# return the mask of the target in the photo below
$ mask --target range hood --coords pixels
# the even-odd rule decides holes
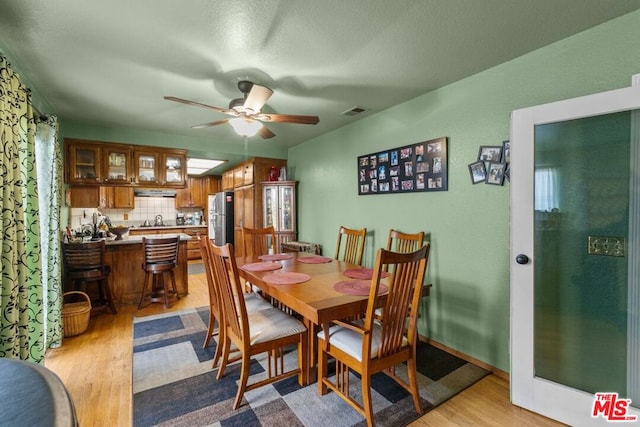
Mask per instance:
[[[134,189],[134,197],[161,197],[176,198],[176,190],[166,189]]]

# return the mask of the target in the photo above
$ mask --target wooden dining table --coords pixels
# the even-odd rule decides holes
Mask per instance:
[[[345,276],[345,271],[350,270],[361,269],[361,266],[328,258],[324,262],[316,263],[304,263],[299,260],[306,257],[319,257],[315,254],[300,252],[294,253],[276,254],[275,258],[286,256],[290,258],[272,261],[257,257],[240,257],[236,259],[240,277],[261,289],[266,294],[274,298],[301,316],[304,323],[308,330],[308,359],[304,365],[303,382],[307,384],[315,382],[317,374],[317,344],[316,333],[322,324],[338,319],[343,319],[363,315],[366,311],[368,300],[368,295],[356,295],[346,294],[333,288],[337,282],[355,280]],[[272,284],[268,279],[270,274],[280,274],[282,273],[302,273],[308,275],[309,279],[301,283],[289,284]],[[245,269],[251,264],[269,262],[278,263],[282,266],[272,270],[254,271]],[[384,303],[384,298],[380,298],[380,304]]]

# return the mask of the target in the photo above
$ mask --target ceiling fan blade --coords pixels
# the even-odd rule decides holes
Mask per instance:
[[[272,90],[264,86],[253,84],[250,91],[245,100],[244,105],[245,110],[250,110],[250,113],[258,113],[273,93]]]
[[[223,120],[219,120],[207,123],[192,126],[192,128],[197,129],[201,128],[210,127],[227,123],[230,119],[221,119]]]
[[[263,126],[258,132],[260,136],[264,139],[268,139],[274,137],[275,135],[274,133],[269,130],[266,126]]]
[[[260,114],[253,117],[261,121],[274,122],[286,123],[305,124],[310,124],[314,125],[319,122],[319,118],[316,116],[296,115],[279,114]]]
[[[206,108],[218,112],[232,115],[237,116],[238,114],[233,110],[217,107],[197,102],[184,99],[171,96],[165,96],[164,99],[185,104],[195,106]]]

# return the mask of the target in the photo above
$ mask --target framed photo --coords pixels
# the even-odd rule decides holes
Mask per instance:
[[[481,161],[490,162],[500,162],[502,157],[502,146],[480,146],[477,160]]]
[[[510,164],[507,164],[507,168],[506,166],[504,174],[506,180],[510,182]]]
[[[510,163],[510,142],[511,141],[507,140],[502,142],[502,153],[501,162],[504,163]]]
[[[481,182],[486,182],[486,171],[484,161],[477,161],[468,165],[472,184],[477,184]]]
[[[442,137],[436,139],[420,142],[375,153],[366,154],[358,157],[358,194],[361,195],[437,191],[448,191],[447,164],[447,137]]]
[[[507,164],[499,162],[490,162],[487,169],[486,178],[486,184],[498,185],[502,186],[504,182],[505,175],[505,171]]]

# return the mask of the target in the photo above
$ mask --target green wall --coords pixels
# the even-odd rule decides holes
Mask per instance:
[[[503,187],[481,184],[471,185],[467,165],[476,159],[479,145],[498,145],[509,138],[510,114],[515,109],[631,85],[631,75],[640,73],[640,10],[519,58],[366,118],[289,150],[290,173],[299,181],[298,206],[298,221],[300,240],[321,243],[325,255],[333,255],[339,225],[369,229],[364,263],[371,266],[376,248],[386,245],[387,230],[394,227],[407,232],[422,230],[431,233],[432,250],[428,270],[428,281],[433,284],[431,297],[424,299],[419,333],[506,371],[509,371],[509,183]],[[442,136],[449,137],[449,190],[445,192],[357,196],[357,156],[435,138]]]

